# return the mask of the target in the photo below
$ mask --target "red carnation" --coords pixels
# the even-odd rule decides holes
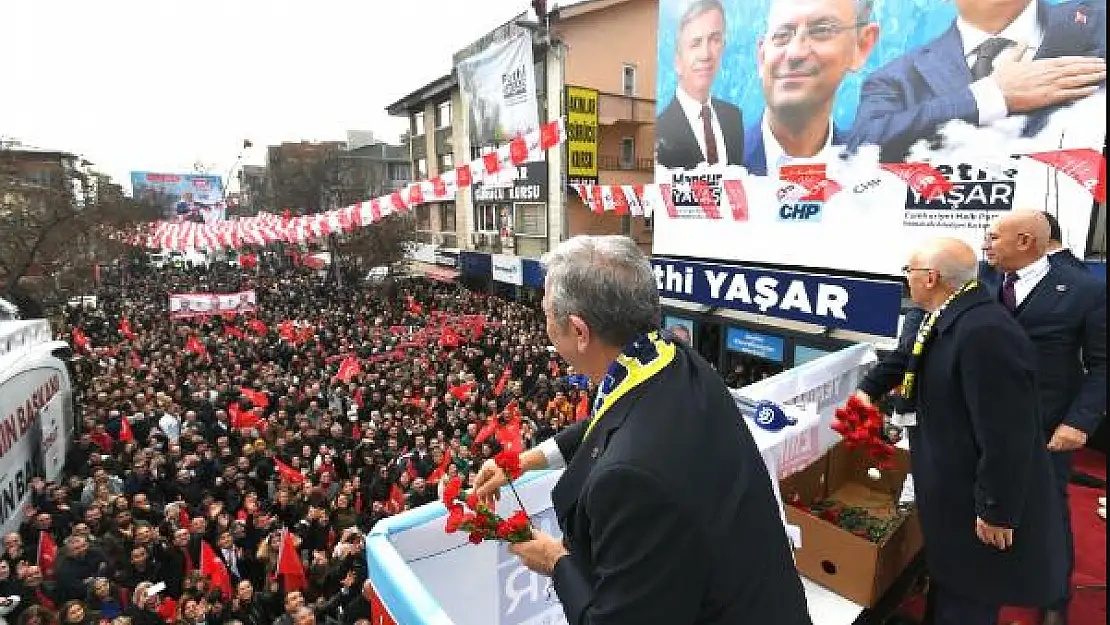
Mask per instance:
[[[494,459],[496,464],[508,475],[511,480],[517,479],[522,473],[521,461],[519,454],[511,451],[502,451],[496,455]]]
[[[469,542],[473,544],[477,545],[482,543],[484,539],[483,533],[479,531],[471,531],[468,537]]]
[[[450,507],[446,524],[446,532],[451,533],[456,533],[465,520],[465,513],[461,506],[454,506]]]
[[[465,499],[465,503],[467,507],[471,510],[477,511],[479,506],[477,492],[470,492]]]
[[[530,527],[530,521],[527,515],[524,511],[518,511],[511,515],[507,521],[514,532],[526,530]]]

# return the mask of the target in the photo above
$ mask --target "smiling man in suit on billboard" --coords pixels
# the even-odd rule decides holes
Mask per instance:
[[[1106,12],[1104,0],[1074,0],[1056,4],[1040,0],[954,0],[958,14],[951,27],[937,39],[891,62],[871,75],[862,87],[860,103],[849,146],[881,145],[883,162],[902,162],[913,144],[922,139],[936,141],[939,129],[952,119],[987,127],[1012,115],[1028,115],[1022,135],[1029,138],[1045,128],[1050,113],[1094,93],[1106,77]]]
[[[669,168],[693,168],[702,163],[740,165],[743,158],[743,125],[741,112],[736,106],[713,97],[710,92],[720,67],[725,44],[725,12],[720,0],[693,0],[683,13],[679,21],[674,62],[678,83],[673,99],[657,120],[656,159],[659,165]]]
[[[871,21],[872,0],[772,0],[768,16],[767,31],[758,44],[757,59],[766,108],[762,118],[748,128],[746,135],[744,164],[752,175],[774,174],[781,165],[812,162],[825,163],[835,156],[835,148],[844,144],[847,137],[834,126],[832,119],[834,101],[839,87],[848,73],[857,71],[865,64],[879,37],[879,25]]]

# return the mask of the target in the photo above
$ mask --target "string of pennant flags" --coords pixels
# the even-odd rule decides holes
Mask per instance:
[[[433,178],[411,183],[403,190],[333,210],[307,215],[261,213],[251,217],[207,223],[157,221],[130,240],[133,244],[155,249],[182,250],[239,249],[247,245],[261,246],[277,242],[299,244],[373,225],[391,215],[402,213],[427,202],[452,201],[460,190],[499,177],[506,170],[543,157],[545,152],[566,142],[565,121],[559,118],[475,160]],[[671,217],[748,221],[749,204],[743,168],[730,168],[710,183],[708,176],[681,177],[677,182],[634,184],[575,184],[570,186],[593,213],[651,217],[659,210]],[[1105,202],[1105,159],[1099,151],[1085,148],[1030,153],[1017,156],[1038,161],[1075,180],[1101,202]],[[827,201],[845,188],[831,175],[823,163],[781,166],[778,177],[786,186],[779,196],[781,201]],[[927,201],[946,195],[954,185],[928,162],[880,163],[878,168],[891,174]],[[680,206],[675,197],[686,199]]]

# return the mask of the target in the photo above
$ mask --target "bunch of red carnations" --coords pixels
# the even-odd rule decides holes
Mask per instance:
[[[448,511],[445,530],[449,533],[467,532],[471,543],[478,544],[488,540],[499,540],[514,543],[527,542],[533,538],[529,517],[523,509],[514,513],[508,519],[503,519],[487,506],[478,502],[477,495],[474,491],[463,497],[461,478],[455,477],[449,480],[444,489],[442,500]],[[495,462],[508,476],[510,487],[513,480],[520,476],[522,472],[519,454],[512,452],[501,452],[495,456]]]
[[[849,449],[861,447],[877,462],[877,469],[888,470],[895,468],[895,447],[885,440],[883,433],[884,427],[884,419],[880,411],[873,405],[864,402],[852,395],[844,407],[837,408],[831,428],[843,437]]]

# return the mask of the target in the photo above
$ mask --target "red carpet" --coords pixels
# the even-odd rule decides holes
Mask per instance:
[[[1069,496],[1076,553],[1076,567],[1073,577],[1073,598],[1070,608],[1069,617],[1071,625],[1107,625],[1106,564],[1106,523],[1097,514],[1097,498],[1107,495],[1105,491],[1069,485]],[[1085,449],[1076,454],[1074,467],[1076,471],[1099,477],[1105,480],[1107,476],[1106,457],[1097,451]],[[1036,625],[1038,621],[1038,611],[1019,608],[1007,608],[1002,611],[999,625]],[[913,597],[904,604],[901,611],[912,618],[922,619],[924,610],[924,598]]]

